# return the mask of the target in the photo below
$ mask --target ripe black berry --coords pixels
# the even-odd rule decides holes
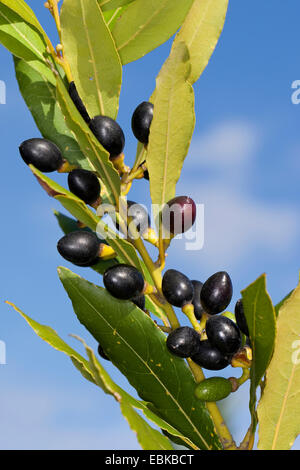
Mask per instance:
[[[200,341],[199,334],[193,329],[189,327],[179,327],[171,332],[168,337],[166,343],[168,348],[171,353],[177,356],[184,358],[190,357],[195,354],[198,349]]]
[[[229,304],[231,300],[232,296],[232,283],[229,275],[225,272],[218,272],[213,275],[207,279],[207,281],[203,284],[200,296],[201,303],[204,309],[207,313],[212,315],[217,314],[225,310]]]
[[[235,309],[235,315],[238,327],[239,327],[243,334],[244,333],[248,338],[249,336],[249,330],[244,312],[243,303],[242,304],[242,299],[240,299],[236,302]]]
[[[69,94],[77,109],[87,124],[91,121],[91,119],[79,95],[75,84],[73,80],[69,85]]]
[[[241,340],[242,340],[240,331],[237,325],[233,321],[226,317],[222,316],[212,316],[207,320],[206,325],[206,331],[207,337],[211,344],[225,354],[233,354],[237,352],[241,345]]]
[[[99,198],[101,189],[99,181],[96,175],[90,171],[82,169],[75,169],[70,172],[68,176],[68,183],[70,191],[85,202],[87,204],[92,204],[96,202]]]
[[[201,320],[203,312],[204,312],[202,305],[200,301],[200,294],[202,289],[203,283],[199,281],[195,280],[190,281],[192,282],[194,289],[194,294],[192,303],[194,307],[194,313],[197,319],[200,320]]]
[[[105,353],[101,345],[99,343],[98,346],[98,353],[100,356],[101,357],[104,359],[109,361],[110,360],[106,354]]]
[[[194,291],[193,285],[189,279],[185,275],[178,271],[173,269],[168,269],[163,277],[162,284],[162,290],[165,297],[170,304],[182,308],[186,304],[191,303],[193,299]]]
[[[138,296],[141,294],[144,288],[144,280],[142,275],[135,267],[128,265],[122,264],[121,264],[108,268],[104,274],[103,279],[104,284],[109,293],[114,297],[123,300],[129,300]]]
[[[219,350],[210,343],[209,340],[204,340],[199,343],[197,352],[192,356],[192,360],[199,365],[204,368],[210,370],[219,370],[223,369],[228,366],[230,362],[230,358],[226,356]]]
[[[100,115],[93,118],[90,122],[89,126],[91,130],[96,137],[104,148],[109,152],[111,157],[119,156],[123,151],[125,144],[125,137],[123,132],[121,128],[117,122],[111,118],[107,116],[102,116]]]
[[[181,233],[183,233],[190,229],[194,223],[196,218],[196,206],[194,202],[190,197],[186,196],[180,196],[174,198],[167,203],[164,207],[162,211],[162,223],[165,230],[170,233],[175,235]]]
[[[60,255],[70,262],[76,265],[84,267],[89,266],[96,264],[98,260],[99,250],[100,245],[99,240],[95,234],[91,232],[83,231],[76,231],[68,234],[61,238],[57,244],[57,248]]]
[[[142,102],[135,110],[132,116],[132,122],[131,120],[132,129],[133,133],[138,141],[145,144],[148,144],[149,137],[150,127],[153,117],[153,110],[154,108],[152,103],[148,102]]]
[[[131,301],[142,310],[146,309],[145,308],[145,296],[143,295],[139,295],[139,296],[132,298]]]
[[[23,142],[20,146],[19,149],[22,158],[27,165],[31,164],[35,166],[39,171],[44,172],[51,172],[56,171],[63,165],[63,160],[61,152],[59,148],[52,142],[48,140],[40,138],[33,138]]]

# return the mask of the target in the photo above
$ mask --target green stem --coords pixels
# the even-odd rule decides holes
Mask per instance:
[[[205,328],[208,317],[206,313],[204,312],[203,311],[202,317],[200,323],[200,327],[201,333]]]
[[[55,50],[54,49],[49,39],[49,41],[48,45],[51,53],[54,59],[63,69],[65,73],[69,83],[73,81],[73,79],[71,71],[69,64],[66,59],[63,44],[62,47],[62,56],[55,52]],[[48,3],[50,7],[50,11],[55,21],[60,42],[61,44],[61,25],[59,12],[58,5],[58,1],[56,0],[48,0]]]
[[[206,402],[206,406],[211,416],[215,426],[216,431],[219,437],[222,444],[224,450],[237,450],[237,447],[229,430],[227,427],[225,422],[216,403],[214,402]]]
[[[229,430],[226,425],[218,407],[215,402],[206,402],[206,407],[210,414],[214,424],[216,432],[222,444],[224,450],[236,450],[237,448],[232,436]],[[205,375],[200,367],[190,359],[188,359],[189,366],[194,376],[196,383],[199,383],[205,379]]]
[[[193,304],[187,304],[182,307],[182,311],[189,319],[194,329],[200,334],[201,334],[202,330],[199,323],[196,318],[194,312],[194,308]]]
[[[247,368],[242,368],[243,372],[240,378],[238,379],[237,380],[238,385],[240,386],[248,380],[250,376],[250,370]]]
[[[154,264],[145,247],[141,238],[138,238],[131,241],[135,247],[140,254],[150,274],[159,293],[162,295],[162,278],[160,269]],[[172,329],[177,329],[180,325],[175,313],[171,305],[167,303],[162,306],[165,311],[168,317]]]
[[[255,433],[254,431],[253,433],[253,428],[252,424],[251,424],[243,440],[238,448],[238,450],[252,450],[254,445]]]

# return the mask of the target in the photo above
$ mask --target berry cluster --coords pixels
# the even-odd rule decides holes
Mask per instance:
[[[169,333],[166,343],[168,350],[173,354],[182,358],[190,358],[201,367],[212,370],[220,370],[229,365],[233,356],[242,346],[242,334],[249,336],[241,299],[237,303],[235,309],[236,323],[225,316],[219,314],[227,308],[232,298],[232,283],[229,275],[225,272],[216,272],[203,283],[197,280],[191,280],[178,270],[168,269],[163,276],[160,295],[164,296],[167,302],[173,306],[178,307],[192,319],[193,328],[185,326],[174,329]],[[24,141],[20,147],[20,153],[26,164],[32,164],[41,172],[67,171],[69,190],[87,204],[97,208],[101,203],[101,185],[97,175],[91,171],[78,168],[71,168],[64,159],[59,148],[52,142],[46,139],[36,138]],[[149,286],[137,268],[124,264],[116,264],[105,271],[103,279],[104,285],[110,295],[122,301],[131,301],[142,310],[145,310],[145,295],[155,292],[155,288]],[[59,253],[67,260],[81,267],[94,266],[103,255],[112,254],[113,250],[109,251],[107,246],[100,242],[96,234],[90,231],[79,230],[69,233],[60,239],[57,246]],[[125,136],[119,124],[108,116],[97,116],[91,119],[79,96],[73,81],[69,86],[69,93],[76,107],[94,135],[109,154],[112,162],[122,154],[125,144]],[[162,225],[166,230],[170,238],[189,229],[194,224],[196,216],[196,206],[193,200],[187,196],[179,196],[169,201],[164,207],[161,214]],[[144,101],[134,111],[131,122],[133,134],[144,146],[148,144],[151,123],[153,116],[153,104]],[[127,214],[139,234],[146,237],[150,224],[149,214],[143,207],[133,201],[127,201]],[[144,178],[150,179],[145,162],[140,165]],[[104,358],[109,359],[100,344],[97,352]],[[115,227],[120,230],[118,222]]]
[[[213,370],[221,370],[229,365],[233,356],[242,346],[242,331],[247,337],[249,334],[241,300],[236,303],[235,311],[237,324],[225,316],[217,315],[226,309],[232,298],[232,282],[227,272],[218,272],[209,277],[204,284],[196,280],[191,281],[183,274],[178,271],[171,269],[164,274],[162,285],[162,290],[165,297],[170,304],[181,308],[185,312],[188,305],[192,306],[192,310],[197,320],[201,320],[204,315],[206,321],[202,332],[188,327],[181,327],[174,330],[168,335],[167,346],[171,353],[184,358],[192,358],[194,362],[206,369]]]

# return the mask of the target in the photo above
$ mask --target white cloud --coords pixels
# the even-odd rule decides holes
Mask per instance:
[[[268,204],[252,199],[239,188],[233,188],[218,184],[213,184],[195,188],[190,188],[190,192],[197,201],[205,204],[205,240],[202,260],[213,264],[217,259],[226,264],[242,263],[246,256],[261,249],[268,253],[274,253],[279,254],[288,252],[297,241],[298,231],[297,213],[292,208],[275,204]]]
[[[214,127],[210,129],[204,134],[196,135],[193,139],[190,149],[188,158],[186,163],[187,167],[195,169],[195,163],[199,167],[214,167],[212,168],[231,166],[239,164],[244,164],[254,153],[260,141],[260,135],[255,126],[247,122],[235,120],[233,121],[225,121],[221,122]]]
[[[248,256],[253,256],[260,249],[265,254],[273,254],[275,257],[285,253],[290,253],[294,248],[299,236],[298,211],[293,205],[268,202],[257,198],[252,192],[251,185],[247,184],[259,169],[254,168],[255,160],[255,153],[263,137],[251,123],[239,121],[222,122],[203,135],[197,136],[192,145],[190,154],[187,159],[187,176],[183,171],[183,178],[178,185],[177,194],[186,194],[188,189],[188,193],[197,203],[205,205],[205,236],[204,247],[201,253],[201,264],[212,269],[216,264],[240,266]],[[208,175],[202,176],[201,165],[217,171],[210,171]]]

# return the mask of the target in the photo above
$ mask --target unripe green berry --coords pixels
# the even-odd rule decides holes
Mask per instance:
[[[230,380],[220,377],[213,377],[206,379],[199,383],[195,389],[195,396],[200,400],[206,402],[215,402],[224,399],[229,396],[232,391],[232,385]]]

